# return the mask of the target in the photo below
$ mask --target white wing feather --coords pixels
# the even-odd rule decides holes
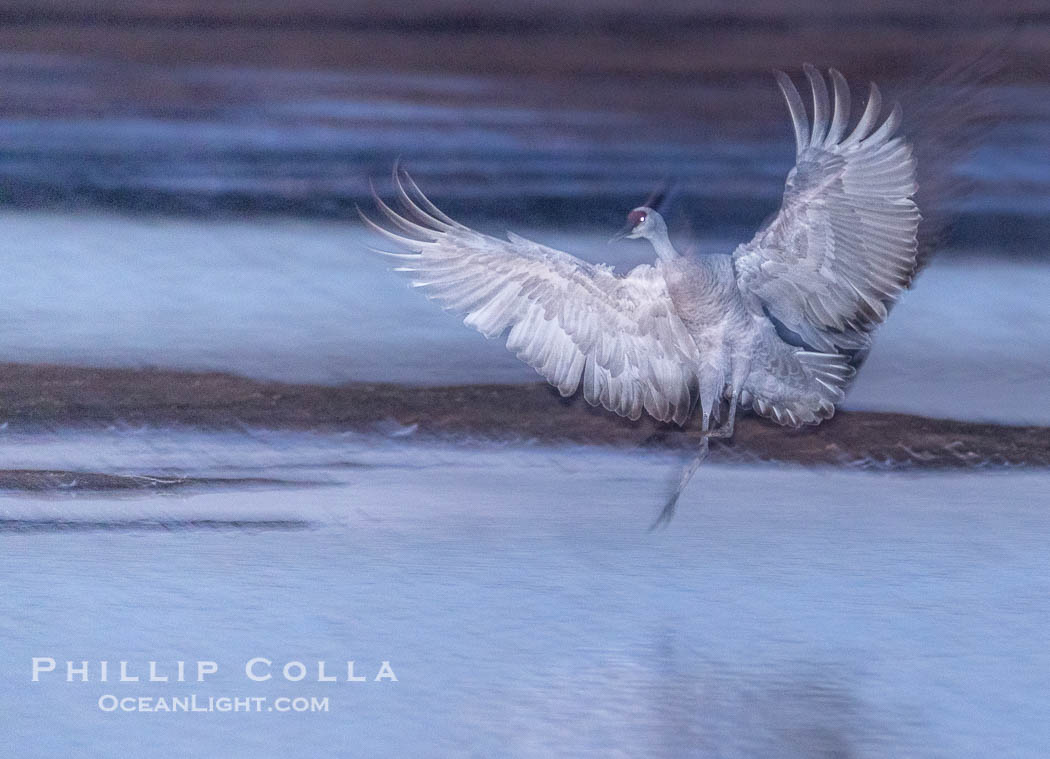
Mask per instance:
[[[804,67],[813,92],[813,125],[811,129],[802,100],[792,81],[783,72],[775,72],[792,117],[797,147],[796,165],[788,175],[781,210],[750,242],[733,252],[740,289],[753,296],[752,308],[764,308],[817,350],[858,349],[868,344],[870,330],[885,320],[888,306],[909,286],[916,268],[917,236],[920,214],[912,198],[916,191],[915,163],[909,143],[894,135],[902,118],[897,105],[877,129],[882,97],[874,83],[864,112],[851,134],[845,135],[849,114],[849,88],[839,71],[829,70],[834,93],[832,118],[828,90],[822,75],[810,66]]]
[[[376,198],[377,205],[394,226],[412,237],[395,234],[362,216],[368,226],[413,253],[378,252],[398,258],[397,270],[408,272],[417,287],[449,309],[466,314],[464,322],[491,339],[507,332],[507,347],[549,381],[564,397],[575,393],[582,383],[584,399],[634,420],[640,417],[643,409],[658,420],[685,423],[692,409],[699,351],[674,309],[662,276],[653,266],[641,265],[622,278],[606,267],[592,264],[510,233],[506,241],[480,233],[451,220],[431,203],[408,176],[395,173],[395,187],[405,213],[398,213]]]

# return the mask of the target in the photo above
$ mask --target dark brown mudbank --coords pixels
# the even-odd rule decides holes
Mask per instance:
[[[391,422],[414,427],[419,434],[631,446],[643,444],[675,448],[693,446],[697,433],[643,419],[634,423],[588,405],[579,398],[562,399],[547,385],[492,385],[426,388],[381,384],[356,384],[334,387],[258,381],[225,374],[0,364],[0,420],[17,429],[114,425],[187,426],[206,429],[250,427],[297,430],[387,430]],[[962,468],[1023,466],[1050,467],[1050,428],[1013,426],[927,418],[903,414],[843,411],[819,427],[790,430],[751,416],[739,419],[735,439],[715,446],[716,455],[724,458],[886,468]]]

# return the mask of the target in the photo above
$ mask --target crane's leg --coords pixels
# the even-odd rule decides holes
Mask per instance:
[[[651,531],[670,522],[675,513],[677,503],[683,491],[701,464],[709,456],[710,419],[709,415],[703,412],[702,430],[699,449],[691,461],[683,469],[680,481],[674,492],[650,527]]]
[[[683,469],[679,484],[659,515],[650,527],[650,531],[661,525],[666,525],[673,518],[679,498],[687,485],[704,460],[709,456],[709,439],[714,438],[728,438],[733,436],[736,411],[743,386],[747,376],[747,369],[743,368],[734,372],[728,420],[713,431],[709,430],[710,416],[702,410],[702,429],[700,446],[695,456]]]
[[[728,420],[717,428],[709,433],[707,437],[712,439],[731,438],[734,433],[735,416],[739,400],[739,396],[741,388],[734,386],[729,404]]]

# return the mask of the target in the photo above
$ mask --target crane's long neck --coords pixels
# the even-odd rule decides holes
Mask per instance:
[[[665,261],[670,261],[676,258],[680,255],[675,249],[670,241],[666,225],[663,219],[658,214],[653,214],[652,223],[652,229],[647,232],[645,236],[653,246],[659,258]]]
[[[676,258],[680,255],[675,249],[666,235],[659,237],[650,237],[649,239],[653,246],[659,258],[666,261],[670,261]]]

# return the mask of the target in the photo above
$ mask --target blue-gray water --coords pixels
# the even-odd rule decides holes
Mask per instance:
[[[11,518],[122,520],[304,520],[312,527],[292,530],[141,529],[1,534],[0,663],[5,740],[22,757],[110,757],[134,747],[136,756],[370,756],[875,757],[1042,757],[1048,739],[1050,667],[1044,633],[1050,620],[1048,476],[1038,473],[905,475],[715,466],[701,473],[668,531],[645,532],[677,463],[668,455],[577,448],[439,446],[361,438],[254,432],[250,437],[141,430],[12,440],[0,450],[1,465],[123,466],[233,475],[254,472],[327,483],[321,487],[159,497],[4,497],[0,507]],[[329,696],[328,714],[103,713],[97,701],[105,696]],[[203,683],[99,683],[98,660],[127,661],[142,678],[151,659],[172,677],[176,661],[215,660],[220,672]],[[243,667],[253,657],[308,663],[312,674],[302,683],[249,681]],[[314,683],[318,659],[339,673],[351,658],[367,683]],[[65,660],[90,660],[92,682],[65,682]],[[31,657],[53,657],[59,670],[31,683]],[[372,682],[383,659],[390,662],[398,682]]]

